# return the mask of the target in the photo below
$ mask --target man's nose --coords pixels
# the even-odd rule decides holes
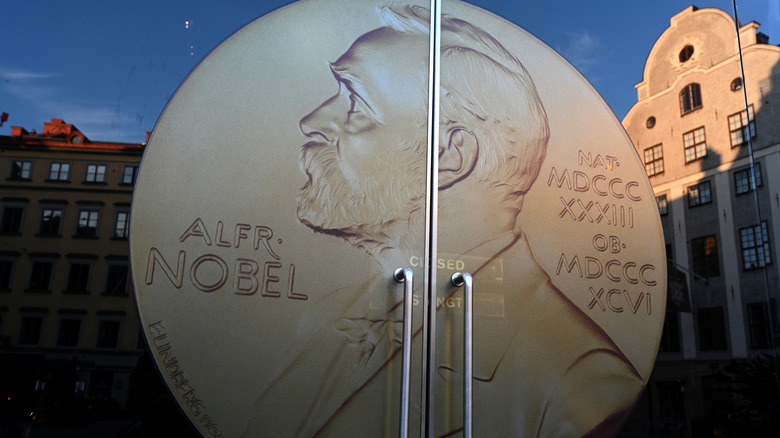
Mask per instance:
[[[304,135],[318,141],[329,142],[335,141],[339,132],[339,99],[340,95],[336,94],[302,119],[299,124],[300,129]]]

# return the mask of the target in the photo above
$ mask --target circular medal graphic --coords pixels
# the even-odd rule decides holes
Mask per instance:
[[[432,55],[441,67],[436,144],[429,147],[430,12],[426,1],[386,4],[375,0],[325,0],[294,3],[253,21],[223,42],[182,82],[161,116],[146,148],[134,194],[130,242],[134,285],[149,352],[173,398],[202,436],[388,436],[407,426],[411,436],[461,434],[464,427],[464,294],[449,279],[457,271],[473,275],[473,431],[480,436],[607,436],[616,434],[648,380],[659,343],[666,301],[666,262],[663,236],[654,196],[643,165],[620,123],[590,84],[557,53],[514,24],[463,2],[443,2],[439,51]],[[413,270],[411,342],[403,342],[403,287],[392,275],[399,267]],[[402,349],[411,352],[409,425],[401,425]],[[435,323],[426,321],[427,305],[435,306]],[[428,255],[426,241],[435,241],[435,259]]]

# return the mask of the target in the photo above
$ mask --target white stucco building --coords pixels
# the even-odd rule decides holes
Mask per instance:
[[[691,6],[671,18],[669,27],[658,38],[647,57],[642,81],[636,85],[638,100],[622,121],[644,162],[659,204],[671,272],[686,273],[687,297],[670,297],[664,334],[654,374],[642,403],[634,413],[657,429],[666,429],[670,436],[692,436],[722,429],[721,416],[725,422],[741,401],[729,389],[729,365],[734,359],[755,358],[762,353],[775,354],[778,337],[777,305],[780,264],[776,261],[780,231],[780,47],[770,44],[755,21],[737,27],[733,18],[724,11]]]

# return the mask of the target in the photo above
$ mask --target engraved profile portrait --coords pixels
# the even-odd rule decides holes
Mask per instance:
[[[211,52],[179,87],[152,133],[135,188],[130,244],[138,305],[149,349],[175,400],[203,436],[397,436],[401,376],[403,288],[392,279],[397,267],[414,270],[411,357],[411,436],[427,421],[434,436],[459,436],[463,430],[463,291],[449,283],[454,271],[469,272],[474,280],[473,432],[478,436],[612,436],[618,432],[649,378],[660,335],[666,286],[662,234],[652,191],[636,152],[609,108],[582,76],[551,49],[515,25],[460,1],[443,2],[439,52],[431,54],[430,12],[422,0],[388,4],[382,0],[325,0],[293,3],[247,25]],[[436,235],[435,354],[427,360],[423,317],[426,232]],[[432,120],[429,83],[432,55],[440,67],[437,120]],[[433,369],[429,383],[422,371],[424,361]],[[421,395],[426,384],[433,386],[431,401]],[[429,144],[435,123],[437,144]],[[428,211],[435,190],[436,211]]]
[[[540,173],[550,134],[545,108],[523,63],[487,32],[463,20],[444,15],[441,27],[441,102],[438,153],[439,226],[459,232],[458,241],[442,243],[447,252],[483,260],[470,266],[477,282],[488,276],[481,271],[499,259],[505,267],[501,319],[478,314],[475,347],[476,376],[475,427],[478,436],[614,436],[643,386],[642,377],[608,335],[553,285],[530,251],[518,218],[525,197]],[[339,89],[300,121],[300,129],[308,141],[301,149],[301,169],[308,179],[298,195],[297,218],[315,232],[342,238],[376,260],[385,273],[408,263],[414,252],[410,245],[421,241],[424,216],[424,180],[405,175],[424,175],[420,168],[428,134],[426,123],[429,10],[418,6],[381,8],[383,26],[362,35],[329,67]],[[364,289],[340,290],[322,297],[323,317],[313,317],[308,341],[289,353],[277,376],[258,398],[245,436],[341,436],[355,430],[374,435],[383,431],[382,421],[375,422],[376,429],[354,429],[357,422],[375,408],[387,373],[397,373],[400,301],[373,310],[368,297],[371,285]],[[448,393],[462,381],[462,371],[452,359],[437,361],[439,393]],[[436,430],[443,437],[459,431],[463,423],[441,421]],[[565,332],[546,329],[553,317],[566,323]],[[468,209],[458,204],[468,199]]]

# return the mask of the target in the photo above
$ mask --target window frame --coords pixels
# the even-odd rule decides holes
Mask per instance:
[[[84,182],[90,184],[105,184],[107,176],[107,165],[98,163],[90,163],[86,165],[85,177]],[[101,174],[100,169],[103,169]]]
[[[54,275],[54,269],[57,261],[53,258],[43,257],[41,258],[35,258],[31,260],[28,276],[27,288],[27,292],[34,293],[51,293],[51,291]],[[43,274],[49,279],[44,284],[33,283],[34,278],[42,276],[40,275]]]
[[[735,171],[734,176],[735,192],[737,196],[750,193],[763,185],[762,180],[762,176],[760,167],[760,163],[755,163],[754,167],[749,167]],[[755,175],[755,179],[751,178],[751,175]]]
[[[701,87],[699,83],[689,83],[681,90],[679,95],[681,115],[685,115],[693,112],[701,108],[703,99],[702,98]]]
[[[134,185],[137,177],[138,169],[138,165],[125,165],[122,173],[120,181],[120,185]]]
[[[45,318],[45,314],[37,313],[28,313],[24,312],[19,321],[19,329],[17,335],[17,346],[24,347],[33,347],[40,346],[44,331]],[[30,336],[26,333],[29,328],[25,323],[27,321],[31,321],[36,319],[39,323],[37,329],[37,334],[35,342],[30,342],[26,339]]]
[[[664,195],[660,195],[656,196],[656,201],[659,213],[660,216],[664,216],[668,215],[668,199],[666,194],[662,194]]]
[[[81,258],[74,258],[69,260],[68,267],[68,272],[63,293],[67,294],[84,295],[88,295],[89,294],[94,264],[92,260]]]
[[[0,253],[0,292],[9,292],[12,290],[14,277],[18,255],[10,253]]]
[[[691,239],[691,248],[692,270],[694,273],[704,278],[716,277],[720,276],[720,263],[718,247],[718,240],[715,234]]]
[[[64,313],[59,316],[57,334],[55,341],[55,347],[59,348],[68,349],[68,348],[73,349],[78,348],[81,340],[81,336],[83,332],[83,316],[73,313]],[[69,343],[63,342],[65,337],[63,334],[63,325],[66,321],[71,322],[78,322],[76,337],[75,335],[75,342],[71,342]],[[68,339],[73,338],[70,335]]]
[[[121,209],[117,209],[115,216],[114,227],[114,231],[113,238],[123,240],[127,240],[129,236],[130,214],[129,209],[123,208]]]
[[[708,156],[708,150],[706,138],[705,126],[701,126],[683,133],[683,142],[685,163],[688,164],[704,159]]]
[[[101,211],[99,208],[89,207],[83,207],[79,209],[76,224],[76,229],[73,237],[80,238],[97,238],[99,234],[99,231]],[[87,225],[81,225],[85,220]],[[88,225],[94,223],[94,227]]]
[[[26,203],[10,201],[12,202],[3,202],[2,208],[0,210],[0,235],[19,235],[23,234],[24,222],[24,218],[27,206]]]
[[[643,156],[646,173],[650,177],[664,173],[664,160],[662,143],[658,144],[643,150]]]
[[[123,297],[128,296],[131,282],[129,265],[126,259],[123,261],[119,260],[109,261],[106,269],[104,287],[102,295],[107,296],[116,296]],[[124,278],[114,282],[116,274]],[[124,272],[116,273],[117,269]]]
[[[32,174],[33,160],[11,160],[11,168],[8,179],[16,181],[28,181],[32,180]],[[16,170],[16,166],[18,166],[18,171]]]
[[[768,302],[765,301],[750,303],[746,305],[747,322],[751,349],[766,349],[772,347],[772,339],[771,322],[775,313],[774,308],[775,300],[773,299]]]
[[[712,192],[710,180],[705,180],[693,185],[689,186],[687,191],[688,193],[688,204],[689,208],[692,208],[712,203]],[[706,190],[702,190],[705,188],[706,186]]]
[[[755,117],[754,105],[750,104],[747,110],[742,110],[727,117],[731,147],[734,148],[742,147],[748,145],[749,141],[757,137]],[[739,133],[739,139],[742,140],[735,144],[735,134]],[[749,133],[750,137],[746,138],[745,132]],[[736,123],[740,123],[737,127]]]
[[[49,171],[47,181],[52,182],[70,182],[71,163],[66,161],[52,161],[49,167]],[[55,171],[55,167],[57,168]]]
[[[763,268],[772,264],[771,255],[770,240],[768,234],[768,228],[767,221],[762,221],[760,224],[741,228],[739,230],[739,238],[743,271],[749,271]]]
[[[64,208],[60,206],[51,206],[47,205],[41,207],[41,214],[39,222],[37,236],[48,237],[61,237],[62,225],[64,218]],[[52,217],[47,220],[46,217],[47,212],[51,212],[53,214],[58,211],[59,215],[59,220],[56,226],[56,230],[51,230],[55,226],[51,225]]]
[[[102,350],[118,350],[121,344],[121,334],[123,326],[123,318],[119,316],[101,316],[98,321],[95,337],[95,349]],[[106,335],[105,331],[108,324],[115,325],[115,332],[116,336],[112,339],[113,343],[103,343],[100,341],[104,341],[108,338],[104,338]]]

